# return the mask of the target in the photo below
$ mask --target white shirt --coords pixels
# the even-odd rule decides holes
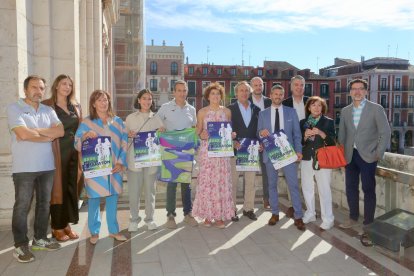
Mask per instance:
[[[292,98],[293,104],[294,109],[295,109],[299,119],[299,121],[303,119],[305,119],[305,106],[303,102],[303,96],[299,103],[296,102],[294,98]]]
[[[252,95],[252,99],[253,103],[254,104],[261,109],[261,111],[265,109],[264,104],[264,98],[265,97],[261,96],[259,101],[257,101],[254,95]]]
[[[282,105],[280,105],[277,107],[279,111],[279,124],[280,130],[284,129],[284,118]],[[274,127],[275,123],[276,111],[276,107],[272,105],[271,108],[271,119],[272,133],[275,133]]]

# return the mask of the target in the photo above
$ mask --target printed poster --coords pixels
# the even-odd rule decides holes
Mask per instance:
[[[157,166],[161,166],[161,157],[159,141],[157,135],[156,131],[151,131],[147,132],[141,132],[137,133],[133,140],[134,146],[134,152],[135,168],[139,168]]]
[[[187,128],[187,129],[176,131],[168,131],[159,133],[159,138],[161,149],[161,159],[162,159],[160,180],[166,182],[191,183],[194,155],[198,144],[198,140],[195,128]]]
[[[259,153],[260,143],[258,139],[244,138],[239,141],[240,143],[240,147],[236,153],[236,171],[260,171],[259,157]]]
[[[111,137],[107,136],[101,136],[99,137],[85,140],[82,144],[82,167],[84,174],[84,178],[90,178],[109,175],[111,174],[112,166],[111,141]]]
[[[275,169],[277,170],[294,162],[297,160],[297,155],[293,148],[289,142],[287,137],[285,133],[281,129],[281,131],[269,135],[268,137],[262,138],[262,142],[267,153]]]
[[[227,157],[234,156],[233,144],[232,137],[232,129],[231,122],[207,122],[207,129],[209,137],[208,140],[208,157]]]

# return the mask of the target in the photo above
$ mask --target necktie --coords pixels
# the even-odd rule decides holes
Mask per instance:
[[[275,119],[274,132],[279,131],[280,129],[279,111],[277,107],[276,109],[275,112],[276,110]]]

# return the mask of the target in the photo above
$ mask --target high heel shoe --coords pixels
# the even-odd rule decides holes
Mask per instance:
[[[109,238],[110,237],[118,241],[120,241],[124,242],[128,239],[125,236],[119,233],[115,234],[109,234]]]
[[[66,235],[65,231],[62,229],[57,229],[59,230],[52,229],[52,235],[57,241],[61,242],[65,242],[69,240],[71,238],[67,235]]]
[[[79,235],[75,232],[73,231],[69,225],[68,225],[63,229],[65,234],[72,240],[78,239],[79,237]]]

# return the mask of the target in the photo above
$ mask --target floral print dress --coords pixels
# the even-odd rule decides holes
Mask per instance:
[[[199,149],[198,156],[199,168],[198,183],[192,212],[194,216],[211,221],[214,220],[230,220],[234,215],[234,207],[232,197],[232,187],[230,157],[208,157],[208,144],[206,140],[203,140]],[[204,129],[206,129],[208,122],[228,121],[223,107],[217,111],[208,110],[204,119]]]

